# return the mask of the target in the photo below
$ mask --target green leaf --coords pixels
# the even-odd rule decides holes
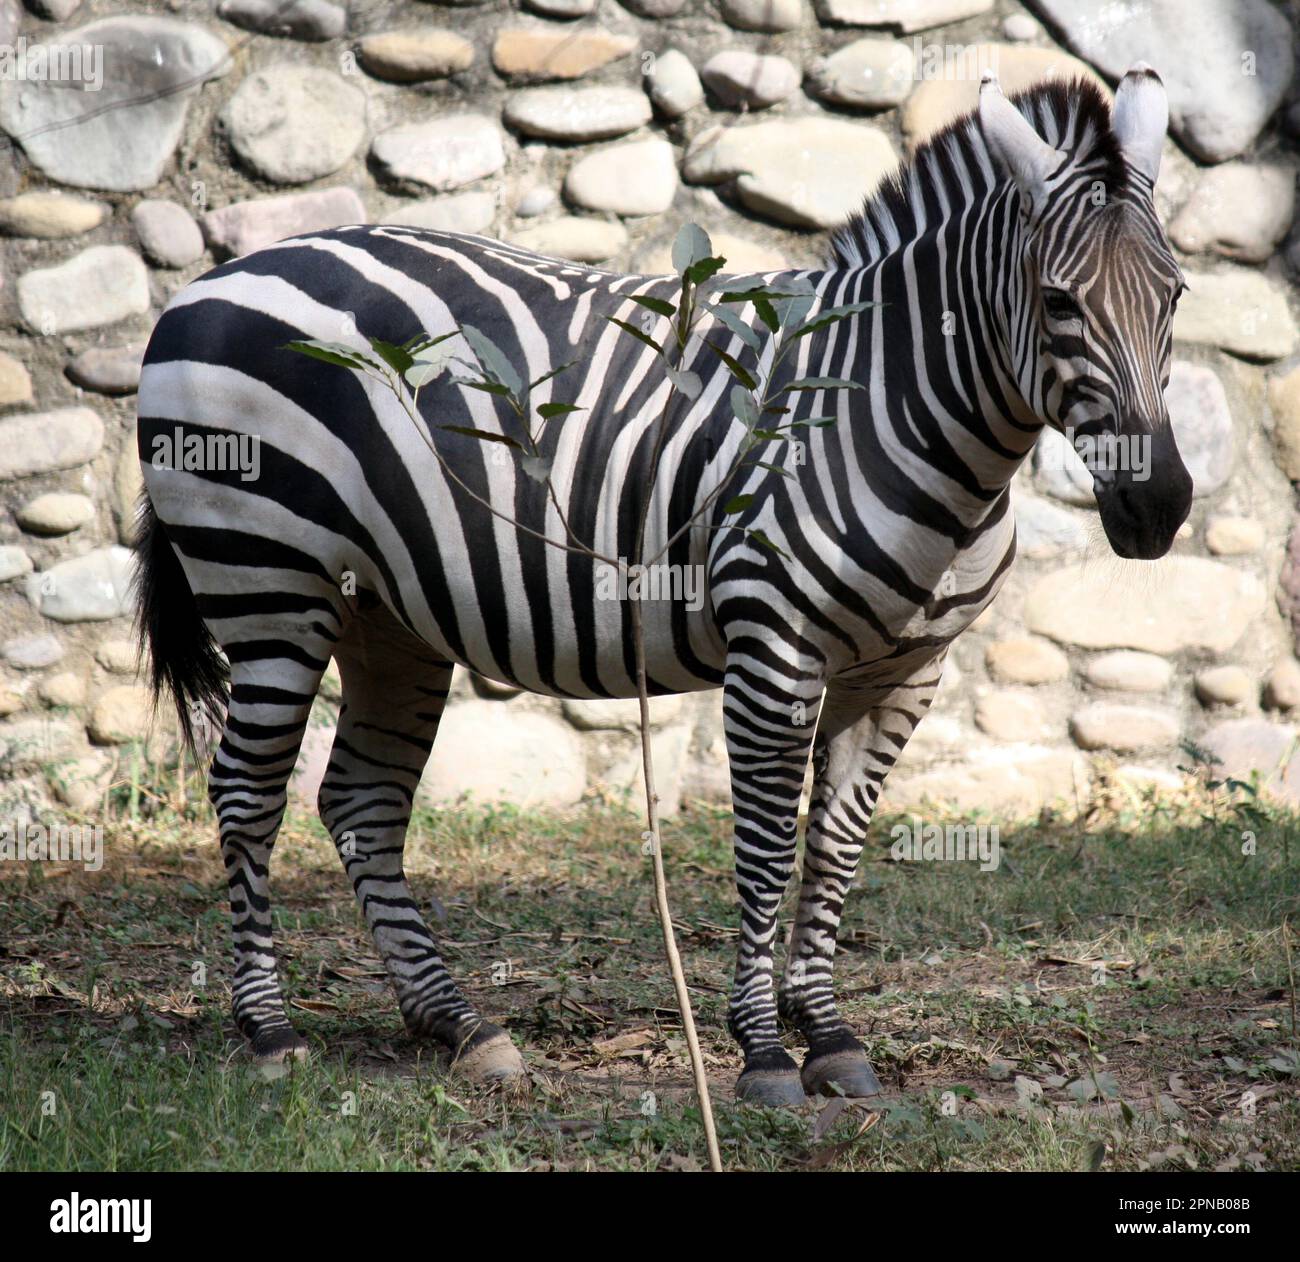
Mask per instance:
[[[816,295],[811,293],[793,296],[779,301],[775,303],[775,310],[782,327],[786,328],[798,325],[805,317],[815,301]]]
[[[757,406],[751,393],[740,385],[734,385],[729,396],[733,411],[737,418],[748,428],[752,428],[759,420]]]
[[[666,364],[665,370],[667,375],[674,385],[678,392],[690,400],[695,400],[702,393],[703,385],[702,381],[698,374],[689,370],[681,370]]]
[[[766,429],[755,428],[750,431],[753,438],[768,441],[787,441],[787,436],[778,431]]]
[[[629,295],[630,299],[637,304],[662,316],[671,318],[677,312],[677,308],[674,304],[662,299],[646,295]]]
[[[371,347],[399,376],[404,374],[412,365],[414,357],[405,348],[376,338],[368,338]]]
[[[786,428],[809,427],[822,428],[834,425],[839,417],[831,416],[820,416],[789,422]]]
[[[514,439],[504,435],[471,427],[455,425],[441,425],[439,428],[484,441],[500,443],[517,450],[523,450],[520,444]]]
[[[755,466],[781,475],[788,478],[794,478],[793,472],[781,466],[765,461],[752,461]]]
[[[556,376],[561,372],[574,365],[578,361],[570,361],[557,367],[540,376],[529,384],[530,391],[546,381]]]
[[[719,302],[752,302],[760,318],[773,334],[779,331],[780,325],[772,299],[781,295],[762,288],[740,291],[726,291],[720,295]]]
[[[697,224],[687,222],[679,231],[672,246],[671,257],[674,271],[679,275],[684,274],[695,262],[711,257],[712,247],[708,234]]]
[[[488,336],[473,326],[463,324],[461,331],[487,376],[492,380],[506,386],[510,395],[517,396],[523,392],[523,382],[505,354]]]
[[[786,560],[789,559],[788,555],[777,545],[768,538],[762,530],[750,529],[746,533],[751,538],[758,542],[760,545]]]
[[[453,378],[452,380],[455,385],[513,399],[512,393],[507,385],[487,380],[478,380],[467,378]]]
[[[695,285],[701,285],[725,266],[726,259],[722,257],[710,257],[699,260],[686,269],[684,275],[689,282]]]
[[[545,420],[556,416],[563,415],[578,410],[584,410],[574,403],[550,402],[539,405],[537,411]]]
[[[704,304],[706,311],[722,323],[756,353],[761,351],[761,340],[758,334],[734,312],[725,307],[716,305]]]
[[[738,513],[749,507],[754,501],[755,497],[751,494],[741,494],[732,498],[724,505],[722,510],[725,515],[730,515]]]
[[[660,354],[664,354],[662,346],[640,328],[616,317],[609,316],[605,318]]]
[[[381,366],[353,348],[341,343],[300,340],[285,344],[282,349],[292,350],[323,362],[346,368],[364,371],[375,371]]]
[[[757,382],[750,372],[732,356],[715,345],[707,339],[702,343],[724,362],[733,375],[751,392],[757,390]]]
[[[780,392],[826,389],[862,389],[863,385],[850,379],[830,377],[809,377],[797,379],[783,387]]]
[[[800,338],[843,319],[879,305],[873,302],[857,302],[824,309],[819,312],[812,319],[801,325],[787,336],[791,339]]]
[[[440,344],[446,341],[446,337],[437,339],[422,347],[413,354],[413,364],[405,374],[406,383],[417,390],[422,387],[445,371],[453,358],[453,353],[449,347]]]

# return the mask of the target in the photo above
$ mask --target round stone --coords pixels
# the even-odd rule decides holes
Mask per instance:
[[[1013,498],[1016,522],[1018,555],[1031,560],[1047,560],[1066,554],[1083,552],[1088,542],[1088,531],[1080,517],[1056,506],[1045,500],[1017,488]]]
[[[1066,678],[1069,672],[1068,660],[1063,652],[1049,641],[1035,637],[1025,636],[990,643],[985,650],[985,664],[991,676],[1000,683],[1039,685],[1058,682]]]
[[[1205,558],[1178,555],[1165,558],[1142,584],[1115,584],[1110,573],[1095,565],[1069,565],[1037,581],[1027,595],[1023,614],[1028,630],[1062,643],[1088,648],[1127,648],[1162,654],[1193,650],[1217,653],[1229,652],[1266,606],[1266,591],[1258,578],[1248,572]]]
[[[653,59],[645,73],[645,86],[653,105],[670,120],[680,117],[703,102],[704,92],[699,76],[689,58],[678,49],[669,49]]]
[[[817,96],[835,104],[857,108],[876,109],[890,108],[902,102],[913,88],[914,55],[910,47],[901,41],[879,38],[865,38],[853,42],[813,64],[810,85]]]
[[[276,183],[299,185],[333,173],[345,165],[366,138],[366,97],[362,91],[335,74],[314,67],[283,63],[250,74],[243,80],[220,116],[234,150],[254,172]]]
[[[20,527],[30,533],[52,536],[66,534],[94,520],[95,510],[93,502],[85,494],[52,492],[39,496],[20,507],[15,514]]]
[[[112,545],[57,564],[48,569],[31,574],[26,581],[28,598],[39,613],[60,622],[74,622],[104,620],[131,615],[134,607],[131,593],[134,564],[132,552],[123,547]]]
[[[390,179],[412,181],[440,191],[450,191],[495,173],[504,167],[506,161],[501,131],[494,121],[482,115],[462,114],[439,117],[430,121],[401,124],[379,134],[372,143],[371,155],[384,176]]]
[[[661,213],[670,207],[679,184],[673,146],[660,138],[617,145],[581,159],[570,170],[564,184],[565,197],[572,203],[591,210],[611,212],[626,216],[641,216]]]
[[[59,34],[59,44],[71,50],[96,49],[101,73],[97,91],[70,90],[66,80],[31,78],[6,84],[0,96],[0,126],[21,144],[28,159],[51,180],[73,187],[123,192],[142,191],[157,185],[182,135],[190,98],[208,81],[226,75],[232,62],[227,42],[200,26],[172,18],[133,15],[108,17]],[[282,10],[284,0],[263,0]],[[83,86],[93,84],[93,65]]]
[[[1071,735],[1078,746],[1086,750],[1111,750],[1124,753],[1167,747],[1178,739],[1179,727],[1176,717],[1167,712],[1150,708],[1096,701],[1071,714],[1069,723]]]
[[[222,254],[238,256],[294,235],[322,231],[349,224],[365,223],[368,217],[365,207],[356,191],[348,186],[254,199],[235,203],[203,215],[203,231],[210,245]]]
[[[137,668],[138,653],[137,646],[133,641],[115,638],[101,641],[95,648],[95,660],[106,670],[112,673],[134,674]]]
[[[444,714],[440,733],[447,742],[443,759],[431,760],[417,793],[425,801],[452,803],[468,798],[482,802],[507,801],[520,806],[563,807],[575,804],[586,789],[585,755],[576,733],[552,715],[515,709],[510,703],[473,699],[449,708]]]
[[[620,136],[649,122],[652,116],[650,104],[643,92],[623,87],[597,87],[581,88],[548,87],[522,90],[509,96],[503,115],[507,124],[526,135],[561,141],[590,141]]]
[[[1041,740],[1046,733],[1046,716],[1039,702],[1029,693],[1007,691],[987,694],[976,702],[973,719],[980,730],[999,740],[1022,742]]]
[[[1250,517],[1225,516],[1212,517],[1206,525],[1205,538],[1207,550],[1214,555],[1223,556],[1244,555],[1256,552],[1263,546],[1265,539],[1264,528],[1260,522]]]
[[[536,217],[550,210],[558,201],[555,191],[546,185],[536,185],[525,192],[517,204],[515,210],[516,215],[522,218]]]
[[[137,343],[118,347],[93,347],[76,356],[68,365],[66,371],[72,381],[86,389],[112,396],[134,393],[138,388],[145,343]]]
[[[149,311],[150,301],[147,269],[137,253],[121,245],[93,246],[55,266],[27,271],[17,282],[18,305],[30,331],[45,336],[105,326]]]
[[[1002,30],[1005,38],[1014,42],[1027,42],[1036,38],[1040,32],[1040,27],[1032,18],[1025,14],[1013,14],[1004,19]]]
[[[573,19],[593,13],[596,7],[596,0],[525,0],[525,7],[544,16],[562,19]]]
[[[720,11],[723,18],[730,26],[740,30],[769,33],[777,33],[793,30],[801,24],[803,13],[803,0],[721,0]]]
[[[1189,287],[1181,299],[1173,321],[1174,340],[1214,346],[1244,358],[1266,362],[1292,354],[1300,338],[1282,286],[1270,277],[1240,267],[1227,272],[1195,273],[1184,268]]]
[[[8,666],[21,670],[34,670],[47,668],[60,660],[64,654],[64,648],[59,639],[49,634],[36,634],[14,638],[0,645],[0,655]]]
[[[0,352],[0,407],[31,402],[33,397],[31,379],[27,369],[19,359],[6,353]]]
[[[605,262],[620,254],[627,247],[627,231],[619,224],[594,219],[566,216],[553,221],[520,230],[511,237],[514,244],[544,255],[592,264]]]
[[[1280,166],[1233,162],[1206,170],[1169,229],[1169,237],[1185,253],[1209,251],[1247,262],[1264,262],[1271,256],[1290,228],[1295,208],[1295,175],[1291,169]]]
[[[1300,665],[1294,657],[1288,657],[1277,664],[1270,672],[1265,681],[1262,698],[1265,706],[1271,710],[1288,711],[1300,706]]]
[[[1180,455],[1193,479],[1193,496],[1201,497],[1219,490],[1231,475],[1233,464],[1233,422],[1223,386],[1214,370],[1176,359],[1171,366],[1170,381],[1164,393]]]
[[[735,178],[738,198],[751,210],[793,226],[826,229],[839,227],[898,165],[889,139],[878,129],[862,123],[813,116],[707,129],[693,140],[684,160],[683,173],[690,182],[713,184]]]
[[[1128,650],[1120,650],[1093,658],[1084,667],[1083,674],[1086,681],[1095,688],[1132,693],[1148,693],[1165,691],[1172,679],[1173,668],[1165,659],[1150,653]]]
[[[424,28],[416,30],[384,33],[365,37],[359,43],[359,58],[364,69],[376,77],[395,82],[408,83],[448,77],[467,69],[474,60],[474,46],[470,41],[450,31],[434,28]]]
[[[1255,689],[1252,677],[1240,666],[1226,665],[1201,671],[1195,676],[1194,687],[1198,699],[1206,706],[1234,706],[1243,704],[1254,695]]]
[[[725,105],[732,108],[760,109],[769,107],[791,96],[799,88],[800,76],[798,69],[786,58],[775,55],[764,55],[741,50],[726,50],[710,58],[701,69],[700,76],[704,84]]]
[[[76,672],[66,671],[51,675],[43,679],[38,687],[38,695],[45,704],[55,707],[74,707],[82,705],[85,700],[85,682]]]
[[[80,235],[98,226],[108,214],[108,208],[102,203],[64,193],[49,191],[34,191],[0,201],[0,231],[13,236],[47,239],[60,239]]]
[[[344,8],[327,0],[294,0],[287,4],[282,0],[222,0],[217,12],[221,18],[246,29],[269,35],[286,37],[307,41],[325,41],[342,37],[347,27],[347,14]]]
[[[632,53],[639,46],[636,39],[597,28],[574,30],[531,28],[509,28],[499,32],[493,45],[492,63],[500,75],[517,80],[569,80],[582,77]]]
[[[85,407],[73,407],[46,412],[15,415],[0,419],[0,481],[77,467],[93,459],[103,447],[104,425],[95,411]]]
[[[146,199],[138,204],[132,212],[132,223],[144,251],[155,263],[168,268],[184,267],[198,260],[204,254],[204,242],[198,224],[184,207],[174,202],[163,199]]]
[[[120,685],[109,689],[97,699],[91,714],[87,729],[92,741],[101,745],[116,745],[144,739],[148,734],[152,716],[152,698],[148,689],[137,685]]]
[[[0,583],[6,582],[30,572],[33,568],[33,563],[29,555],[20,547],[13,545],[0,545]]]
[[[401,204],[383,217],[386,222],[429,229],[474,234],[484,232],[490,228],[496,216],[496,198],[489,192],[467,192]]]

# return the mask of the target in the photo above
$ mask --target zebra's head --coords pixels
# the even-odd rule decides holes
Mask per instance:
[[[1155,71],[1139,62],[1121,79],[1108,125],[1104,102],[1090,86],[1075,84],[1075,92],[1095,99],[1061,119],[1038,97],[1042,135],[987,74],[979,95],[979,126],[989,150],[1019,192],[1021,271],[1010,305],[1008,335],[1020,390],[1038,418],[1065,435],[1091,470],[1102,525],[1116,555],[1154,560],[1167,552],[1190,507],[1193,483],[1178,451],[1163,394],[1170,373],[1172,316],[1184,280],[1155,211],[1153,194],[1168,117],[1164,87]]]

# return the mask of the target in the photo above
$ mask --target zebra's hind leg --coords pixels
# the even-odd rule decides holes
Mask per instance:
[[[287,783],[295,763],[315,693],[328,660],[329,646],[317,636],[305,644],[284,647],[284,657],[249,656],[251,647],[266,647],[267,641],[235,642],[225,646],[231,662],[231,693],[223,735],[209,772],[208,793],[219,822],[221,845],[230,894],[234,959],[232,1003],[234,1017],[257,1059],[275,1061],[306,1056],[307,1045],[287,1020],[278,978],[272,932],[269,872],[271,853],[285,811]]]
[[[526,1074],[522,1058],[504,1030],[478,1016],[450,976],[404,876],[403,851],[414,795],[436,734],[454,668],[406,630],[380,606],[355,619],[334,651],[343,683],[343,702],[336,736],[318,797],[319,812],[337,847],[367,923],[394,986],[404,1021],[413,1034],[432,1038],[446,1049],[458,1074],[480,1082],[518,1081]]]
[[[765,644],[731,644],[724,690],[724,721],[731,772],[735,829],[734,846],[736,879],[741,906],[740,941],[728,1023],[744,1054],[745,1065],[736,1085],[737,1097],[766,1106],[800,1107],[806,1103],[798,1068],[781,1044],[773,980],[773,958],[779,903],[793,873],[800,799],[820,701],[821,683],[804,672],[796,672]]]
[[[857,695],[832,681],[826,693],[814,755],[815,783],[806,836],[799,901],[779,997],[780,1016],[798,1028],[809,1044],[801,1073],[807,1093],[866,1097],[882,1090],[860,1041],[838,1012],[833,989],[833,960],[844,903],[859,861],[872,814],[886,776],[929,705],[938,682],[938,665],[932,665],[917,684],[891,691],[883,703]]]

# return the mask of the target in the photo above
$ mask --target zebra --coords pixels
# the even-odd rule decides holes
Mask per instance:
[[[630,697],[637,692],[626,604],[596,597],[591,560],[549,547],[538,535],[562,538],[560,507],[575,535],[606,555],[625,557],[647,496],[646,556],[666,542],[729,468],[744,432],[728,402],[728,372],[695,341],[681,363],[701,376],[699,397],[673,401],[656,471],[650,452],[667,391],[661,360],[604,318],[640,315],[633,295],[676,297],[674,278],[608,272],[475,235],[361,224],[297,236],[218,266],[172,298],[149,341],[139,388],[138,446],[145,482],[137,542],[141,639],[150,652],[153,694],[173,693],[186,737],[193,713],[224,707],[225,725],[208,774],[232,903],[234,1019],[257,1057],[303,1056],[307,1046],[286,1017],[272,940],[268,866],[309,709],[332,657],[342,678],[341,717],[317,800],[412,1033],[440,1045],[453,1069],[480,1083],[517,1083],[527,1071],[509,1034],[480,1015],[449,975],[405,878],[401,853],[416,791],[456,666],[552,698]],[[745,1058],[735,1094],[758,1105],[797,1106],[816,1093],[866,1097],[882,1089],[862,1044],[836,1007],[832,978],[837,931],[881,785],[934,698],[949,645],[994,600],[1016,553],[1010,483],[1044,426],[1093,438],[1149,442],[1147,474],[1097,461],[1093,484],[1104,534],[1119,557],[1154,559],[1166,554],[1189,510],[1192,489],[1162,400],[1170,366],[1172,310],[1184,283],[1152,202],[1168,111],[1160,76],[1140,62],[1108,97],[1086,80],[1046,82],[1008,99],[987,75],[974,110],[935,135],[835,234],[824,267],[730,278],[737,288],[799,280],[816,292],[811,313],[858,301],[872,305],[808,338],[783,372],[853,379],[862,389],[797,395],[802,416],[832,407],[834,422],[806,432],[805,460],[743,469],[729,488],[753,498],[725,530],[716,508],[672,545],[667,560],[705,575],[706,599],[645,604],[646,668],[652,695],[720,688],[731,778],[740,935],[727,1023]],[[391,395],[357,374],[280,350],[292,340],[337,338],[346,320],[354,344],[476,326],[533,379],[576,360],[537,392],[561,389],[581,408],[546,434],[555,498],[463,429],[501,432],[496,400],[445,377],[420,395],[423,436]],[[257,436],[259,476],[154,460],[159,441],[176,430],[210,439]],[[794,872],[801,789],[811,759],[813,780],[798,901],[779,984],[774,973],[779,904]],[[740,363],[758,363],[742,337],[703,324]],[[808,1045],[800,1066],[781,1041],[790,1028]]]

